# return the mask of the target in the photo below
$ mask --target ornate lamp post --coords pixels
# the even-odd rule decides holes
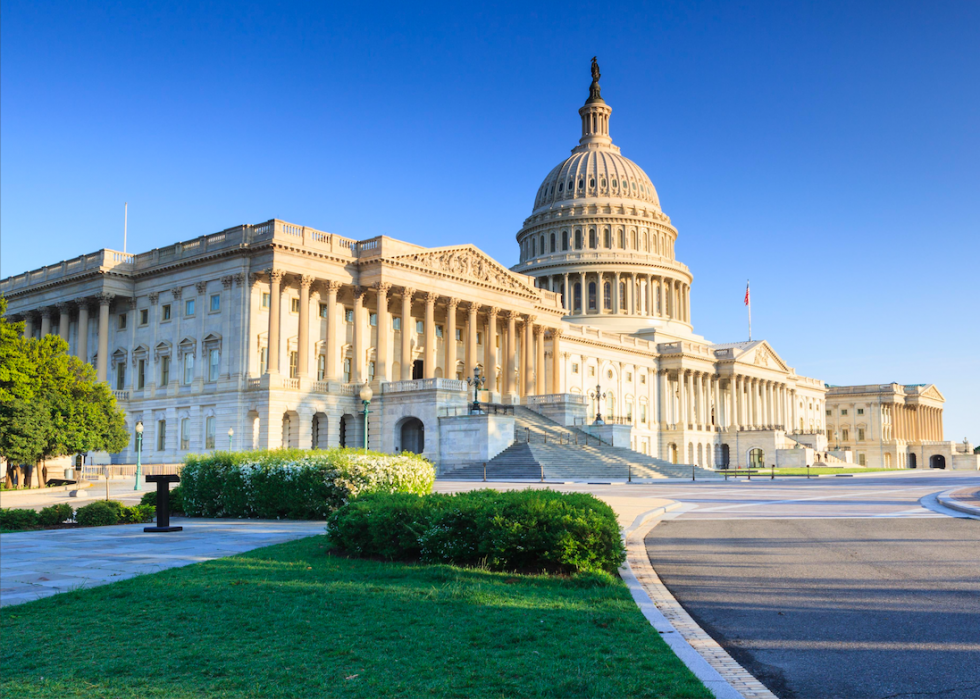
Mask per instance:
[[[474,400],[471,409],[471,414],[477,414],[482,413],[478,397],[478,392],[485,382],[485,377],[481,376],[480,373],[479,367],[474,367],[474,376],[466,379],[468,385],[472,385],[474,389]]]
[[[601,385],[597,384],[595,390],[589,392],[589,397],[596,401],[596,415],[594,424],[604,424],[601,414],[601,403],[606,397],[606,393],[602,392]]]
[[[136,466],[134,490],[140,490],[141,464],[141,456],[142,440],[144,428],[142,421],[138,421],[135,428],[136,434],[135,440],[136,452]]]
[[[365,452],[368,448],[368,419],[370,402],[373,396],[373,392],[369,385],[368,381],[366,380],[360,391],[359,395],[364,407],[364,446]]]
[[[234,429],[230,427],[227,433],[228,434],[229,442],[229,451],[233,451],[233,443]]]

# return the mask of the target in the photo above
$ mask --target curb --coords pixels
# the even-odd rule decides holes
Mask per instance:
[[[640,610],[676,655],[702,682],[717,699],[779,699],[739,664],[693,620],[662,583],[649,561],[644,543],[645,536],[660,522],[659,518],[668,512],[681,507],[681,503],[675,502],[639,515],[624,533],[627,549],[627,563],[619,571]]]
[[[81,484],[77,484],[40,488],[18,489],[6,490],[0,491],[0,499],[6,499],[12,497],[16,498],[31,495],[40,495],[48,493],[67,492],[73,490],[89,488],[92,486],[92,482],[86,481]]]
[[[980,507],[975,507],[964,503],[952,497],[952,493],[960,488],[947,491],[937,494],[936,498],[939,503],[945,507],[969,515],[976,517],[980,517]]]

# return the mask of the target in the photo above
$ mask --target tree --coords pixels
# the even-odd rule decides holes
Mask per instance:
[[[33,481],[42,486],[47,475],[36,466],[39,462],[59,456],[89,451],[120,452],[128,443],[129,436],[125,428],[124,413],[118,409],[114,396],[106,383],[97,381],[94,370],[89,364],[67,354],[67,344],[59,337],[49,335],[38,340],[22,338],[23,324],[8,322],[2,315],[6,308],[6,301],[0,297],[0,453],[23,474],[21,464],[34,465]]]

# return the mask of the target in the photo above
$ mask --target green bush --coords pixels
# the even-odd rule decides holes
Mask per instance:
[[[500,492],[489,489],[451,495],[371,494],[354,499],[328,518],[328,537],[335,544],[354,555],[383,557],[390,560],[417,560],[427,563],[449,563],[459,565],[485,565],[490,569],[565,573],[615,571],[626,558],[616,516],[611,507],[589,494],[534,490]]]
[[[181,487],[179,486],[170,490],[170,509],[171,513],[184,513],[183,499]],[[141,499],[141,505],[145,505],[156,506],[156,490],[144,493]]]
[[[38,513],[33,510],[27,509],[9,509],[0,509],[0,529],[16,530],[33,528],[37,526],[39,522]]]
[[[145,505],[141,504],[131,507],[125,507],[121,513],[121,521],[124,523],[143,523],[152,522],[155,516],[155,506],[151,505]]]
[[[43,508],[38,514],[38,520],[40,525],[45,526],[51,526],[61,524],[74,518],[74,511],[72,507],[66,503],[62,503]]]
[[[82,526],[104,526],[117,524],[121,518],[122,504],[115,501],[97,501],[77,509],[75,517],[78,524]]]
[[[354,497],[366,493],[409,493],[424,494],[430,492],[435,478],[433,465],[421,456],[407,453],[392,455],[353,449],[309,450],[283,449],[270,451],[242,452],[218,452],[202,456],[189,456],[181,473],[181,502],[184,513],[191,516],[278,519],[322,519]]]

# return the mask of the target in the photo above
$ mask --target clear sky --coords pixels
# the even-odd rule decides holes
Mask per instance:
[[[0,15],[0,277],[107,247],[122,249],[123,203],[129,201],[129,251],[142,251],[237,225],[278,218],[359,239],[384,234],[429,246],[472,242],[508,266],[518,261],[515,239],[542,179],[578,143],[580,107],[588,95],[590,58],[598,55],[614,141],[649,174],[679,234],[676,255],[693,271],[692,318],[697,332],[718,343],[745,339],[745,279],[752,278],[753,337],[766,339],[798,372],[832,383],[936,383],[946,397],[945,438],[980,442],[980,10],[979,2],[565,3],[481,7],[482,3],[278,3],[64,2],[4,0]]]

